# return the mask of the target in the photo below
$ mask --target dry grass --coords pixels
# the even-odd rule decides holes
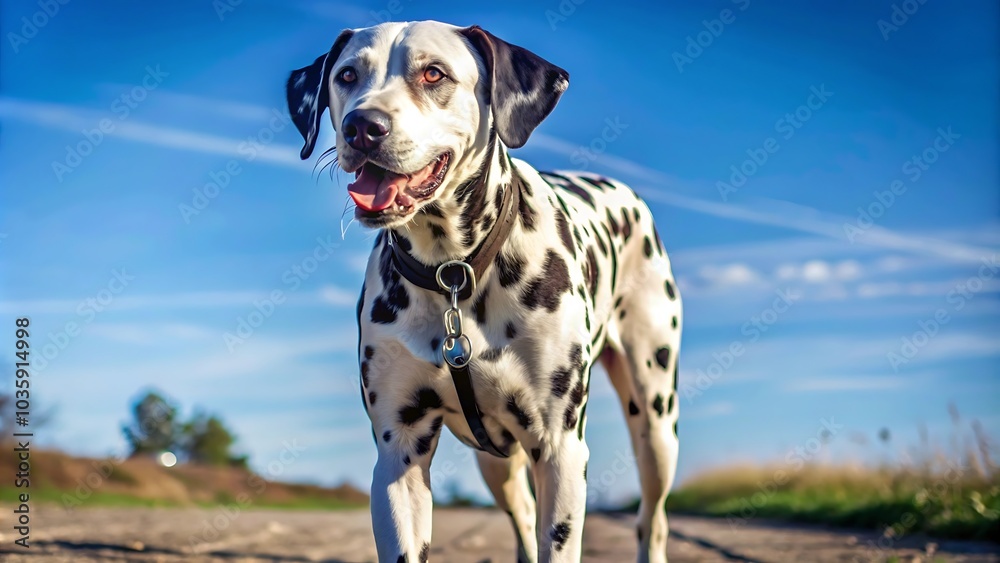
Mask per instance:
[[[31,452],[31,486],[29,490],[32,499],[56,502],[64,506],[74,508],[98,505],[189,506],[237,503],[240,507],[337,508],[367,505],[367,495],[347,485],[331,488],[302,484],[295,484],[267,481],[241,468],[188,465],[165,468],[151,459],[137,458],[123,461],[74,458],[58,452],[37,450]],[[16,471],[12,448],[5,444],[0,450],[0,474],[13,476]],[[11,502],[23,489],[14,489],[12,480],[0,485],[0,502]]]
[[[757,517],[774,518],[880,529],[893,536],[924,533],[941,537],[1000,540],[1000,472],[992,457],[993,445],[976,422],[964,429],[956,409],[951,408],[955,429],[945,448],[932,447],[923,431],[921,446],[878,466],[809,463],[729,466],[704,473],[684,483],[672,493],[668,501],[668,510],[724,517],[737,526]],[[885,430],[879,434],[884,448],[889,446],[889,433]],[[868,441],[854,439],[856,444],[867,447]]]

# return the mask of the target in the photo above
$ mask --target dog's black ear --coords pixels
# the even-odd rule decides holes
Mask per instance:
[[[496,130],[500,138],[508,147],[515,148],[523,146],[532,132],[553,109],[569,84],[569,75],[565,70],[552,64],[524,48],[503,41],[478,26],[472,26],[459,30],[466,37],[483,59],[489,83],[487,91],[492,108]]]
[[[344,30],[339,36],[328,53],[318,58],[309,66],[293,71],[287,81],[286,92],[288,107],[293,122],[304,139],[305,143],[300,153],[301,159],[305,160],[311,155],[320,129],[321,119],[329,104],[328,77],[331,69],[340,55],[344,47],[353,35],[353,30]]]

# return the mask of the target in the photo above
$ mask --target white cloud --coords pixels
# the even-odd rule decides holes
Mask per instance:
[[[732,402],[722,401],[717,401],[701,407],[696,407],[684,410],[681,414],[685,420],[712,418],[729,415],[735,413],[735,407]]]
[[[716,286],[735,286],[755,284],[761,281],[760,275],[744,263],[733,263],[719,266],[711,265],[706,265],[700,268],[698,272],[699,276],[711,285]]]
[[[795,392],[874,391],[878,390],[897,389],[909,386],[913,383],[913,379],[901,376],[822,376],[820,377],[811,377],[797,378],[788,383],[784,389]]]
[[[132,119],[121,121],[114,121],[115,129],[107,135],[139,142],[181,150],[223,155],[246,160],[246,154],[240,153],[239,148],[244,139],[233,139],[195,131],[180,129],[147,123]],[[0,116],[10,119],[32,122],[47,126],[76,132],[97,127],[101,120],[108,118],[108,114],[75,106],[4,97],[0,97]],[[259,143],[255,159],[275,164],[305,170],[299,157],[299,149],[288,145]]]
[[[216,308],[253,306],[254,301],[270,299],[272,290],[230,290],[228,291],[208,291],[167,294],[123,295],[115,296],[107,307],[115,310],[138,309]],[[0,300],[0,313],[12,314],[21,311],[29,310],[37,314],[54,313],[59,314],[75,314],[78,307],[85,303],[89,297],[59,299]],[[338,306],[347,306],[356,304],[357,297],[350,291],[331,285],[326,285],[316,291],[300,291],[286,294],[286,301],[281,305],[304,306],[323,304]]]

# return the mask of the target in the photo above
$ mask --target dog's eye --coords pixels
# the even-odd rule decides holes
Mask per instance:
[[[352,67],[347,67],[340,71],[337,77],[340,82],[345,83],[351,83],[355,82],[357,78],[356,72]]]
[[[436,83],[446,76],[438,67],[431,66],[424,70],[423,77],[426,83]]]

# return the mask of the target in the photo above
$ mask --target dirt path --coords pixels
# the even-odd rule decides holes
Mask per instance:
[[[71,514],[55,506],[41,507],[33,514],[29,550],[14,546],[11,528],[5,524],[0,530],[0,560],[13,563],[106,561],[161,562],[197,561],[202,562],[353,562],[374,561],[375,553],[367,510],[328,512],[266,510],[228,513],[221,509],[176,509],[106,508],[79,510]],[[668,550],[671,563],[730,561],[776,562],[781,561],[882,561],[893,555],[904,561],[1000,562],[1000,546],[965,542],[937,542],[934,559],[926,557],[927,542],[913,539],[902,542],[881,541],[882,549],[876,548],[877,534],[754,522],[733,531],[725,521],[681,516],[671,517],[671,539]],[[514,562],[514,540],[505,515],[494,510],[444,509],[436,510],[432,562]],[[586,521],[584,562],[634,560],[635,542],[630,516],[592,513]]]

